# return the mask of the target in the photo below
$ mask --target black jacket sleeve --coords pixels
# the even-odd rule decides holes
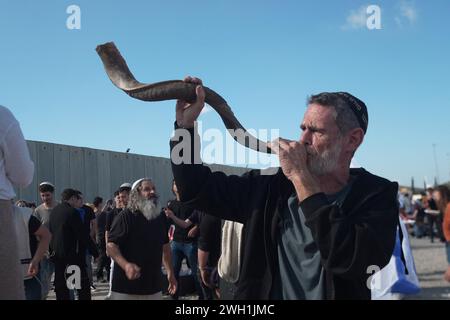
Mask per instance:
[[[321,193],[312,196],[299,203],[305,215],[306,224],[311,230],[320,251],[323,265],[326,270],[343,278],[352,279],[369,276],[368,266],[378,266],[381,270],[389,261],[393,252],[398,221],[397,183],[387,182],[382,189],[370,196],[356,195],[356,197],[365,198],[358,204],[350,200],[351,205],[342,207],[329,203],[325,195]]]
[[[206,213],[202,218],[200,222],[200,235],[198,239],[198,248],[202,250],[207,252],[216,251],[220,251],[221,239],[221,221],[219,218],[212,216]]]
[[[221,172],[213,172],[201,162],[200,155],[200,138],[195,129],[186,129],[178,128],[175,123],[175,133],[170,143],[171,151],[172,169],[177,186],[180,193],[181,200],[184,204],[227,220],[237,221],[242,223],[246,221],[250,211],[249,205],[253,180],[251,175],[243,176],[238,176],[234,175],[228,176]]]

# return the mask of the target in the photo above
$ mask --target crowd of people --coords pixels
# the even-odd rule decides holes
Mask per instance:
[[[42,182],[39,186],[39,192],[42,204],[33,209],[25,200],[18,200],[14,206],[29,213],[26,221],[27,229],[25,233],[20,233],[18,237],[30,243],[29,248],[31,259],[20,259],[25,267],[24,279],[25,297],[29,300],[41,300],[47,298],[51,289],[54,288],[57,300],[90,300],[92,290],[96,290],[96,283],[110,283],[110,292],[105,299],[118,300],[159,300],[165,292],[175,300],[179,298],[179,278],[182,262],[186,258],[199,300],[216,299],[220,296],[216,269],[220,252],[221,220],[194,209],[181,203],[175,181],[172,189],[175,199],[162,208],[159,203],[155,185],[150,178],[143,178],[133,184],[123,183],[114,194],[114,198],[103,203],[102,197],[95,197],[92,203],[85,203],[82,192],[70,188],[63,190],[60,203],[55,198],[55,186],[50,182]],[[71,288],[67,280],[75,265],[80,271],[79,287]],[[167,275],[169,286],[166,291],[162,286],[162,273]],[[96,266],[95,275],[92,269]]]
[[[447,261],[449,266],[444,276],[445,280],[450,282],[450,188],[446,185],[441,185],[436,187],[428,186],[426,190],[413,197],[412,193],[405,188],[399,192],[399,202],[400,216],[410,227],[410,232],[412,236],[419,238],[428,237],[433,244],[436,239],[445,244]]]
[[[173,189],[175,199],[162,209],[159,202],[155,184],[148,178],[140,179],[133,184],[125,183],[120,186],[112,199],[103,204],[103,198],[95,197],[91,204],[85,202],[82,191],[67,188],[62,192],[58,201],[55,194],[55,187],[51,182],[45,181],[39,184],[39,193],[42,203],[38,206],[25,200],[14,201],[15,196],[14,187],[27,187],[33,179],[34,169],[19,123],[7,108],[0,106],[0,235],[2,245],[0,249],[0,300],[45,300],[53,288],[57,300],[90,300],[96,282],[110,282],[109,299],[160,299],[162,295],[162,271],[166,274],[169,285],[166,291],[174,299],[178,299],[178,277],[183,257],[187,259],[200,298],[213,299],[217,284],[210,275],[216,266],[220,248],[220,221],[181,204],[174,181]],[[174,226],[173,238],[169,242],[170,224]],[[93,265],[97,266],[94,279]]]
[[[274,174],[265,174],[260,170],[252,170],[241,176],[227,176],[221,172],[212,172],[209,167],[199,163],[199,139],[195,123],[204,106],[206,96],[200,79],[188,77],[183,81],[196,85],[196,101],[177,101],[175,131],[170,143],[172,158],[178,153],[185,160],[172,162],[174,200],[164,204],[160,203],[156,185],[149,177],[119,186],[112,199],[103,204],[103,199],[97,197],[87,204],[81,191],[68,188],[61,193],[59,201],[55,199],[55,186],[50,182],[40,182],[39,191],[42,203],[34,209],[24,200],[13,204],[14,186],[25,187],[31,183],[34,169],[19,124],[9,110],[0,106],[0,272],[0,299],[45,299],[53,287],[58,300],[89,300],[97,282],[109,282],[110,290],[107,300],[160,300],[165,293],[178,300],[180,291],[180,271],[183,259],[188,263],[199,300],[220,298],[216,268],[221,262],[221,235],[222,219],[240,224],[237,250],[228,255],[224,264],[238,270],[235,299],[313,300],[330,299],[372,299],[368,268],[374,265],[381,269],[387,266],[393,254],[401,218],[414,221],[414,236],[440,237],[445,241],[450,264],[450,192],[444,185],[428,191],[419,201],[412,202],[409,194],[398,194],[398,184],[373,174],[362,168],[350,168],[351,160],[364,139],[368,126],[368,112],[365,103],[347,92],[325,92],[311,96],[301,126],[302,133],[298,142],[280,138],[267,144],[280,160],[280,169]],[[232,227],[225,238],[229,239],[234,232]],[[445,276],[450,281],[450,267]]]

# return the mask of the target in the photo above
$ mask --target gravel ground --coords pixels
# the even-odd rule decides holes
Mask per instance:
[[[437,240],[432,244],[428,238],[417,239],[410,236],[410,241],[413,254],[420,283],[422,290],[418,295],[404,297],[408,300],[450,300],[450,283],[446,282],[443,278],[447,265],[445,249],[445,245]]]

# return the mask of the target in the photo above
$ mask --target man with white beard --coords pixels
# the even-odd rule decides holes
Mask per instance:
[[[177,283],[174,275],[167,229],[166,217],[159,205],[155,187],[151,179],[143,178],[133,184],[127,208],[120,213],[115,219],[108,237],[107,252],[116,264],[113,275],[111,300],[162,300],[162,282],[161,261],[166,269],[169,285],[168,290],[171,295],[176,291]]]
[[[347,92],[324,92],[310,97],[300,128],[302,132],[298,140],[279,139],[269,144],[271,150],[278,155],[281,168],[271,175],[254,169],[244,176],[227,176],[220,172],[212,172],[208,167],[198,163],[200,146],[195,123],[204,106],[205,92],[200,79],[188,77],[184,81],[196,84],[196,102],[178,101],[176,107],[175,133],[171,141],[172,170],[183,203],[226,220],[236,221],[245,224],[244,244],[241,254],[242,261],[235,299],[273,299],[296,300],[343,299],[371,299],[370,278],[375,269],[381,270],[389,261],[393,252],[398,221],[397,184],[372,174],[361,168],[350,169],[351,160],[364,139],[368,125],[368,114],[366,104]]]

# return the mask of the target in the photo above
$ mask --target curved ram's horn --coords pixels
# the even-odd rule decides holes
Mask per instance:
[[[130,71],[125,61],[116,47],[114,43],[110,42],[105,44],[97,46],[96,50],[100,57],[104,65],[106,71],[113,84],[134,98],[145,101],[157,101],[177,99],[192,101],[196,99],[195,89],[196,85],[184,82],[179,80],[175,80],[146,84],[138,82]],[[271,153],[271,151],[266,142],[261,141],[249,133],[245,129],[236,118],[227,103],[219,94],[204,86],[206,96],[204,101],[211,106],[220,116],[229,132],[236,141],[247,147],[257,151]]]

